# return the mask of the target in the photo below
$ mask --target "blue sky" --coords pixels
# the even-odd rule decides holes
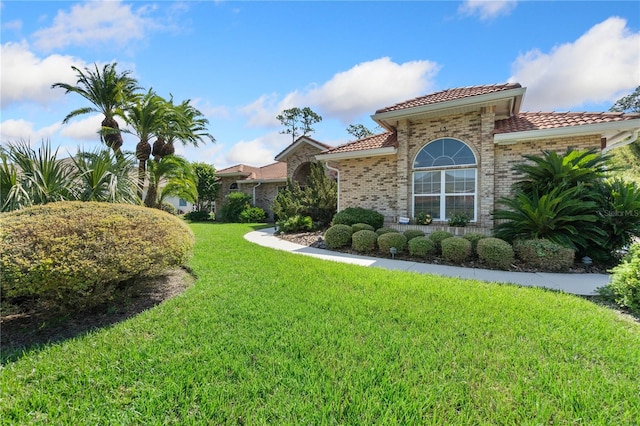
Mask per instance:
[[[88,105],[78,96],[49,88],[56,82],[76,83],[72,65],[82,68],[117,61],[119,71],[130,70],[142,86],[177,101],[188,99],[207,116],[216,143],[197,147],[178,147],[177,152],[193,161],[206,161],[219,169],[239,163],[266,165],[292,141],[274,117],[285,108],[309,106],[324,118],[311,137],[334,146],[352,139],[345,129],[349,124],[360,123],[372,129],[376,126],[370,117],[378,108],[447,88],[516,81],[527,88],[522,111],[605,111],[618,99],[640,86],[640,1],[473,1],[346,2],[144,1],[1,1],[1,93],[0,144],[23,139],[37,146],[41,140],[49,140],[64,153],[97,147],[100,117],[87,115],[62,126],[61,121],[70,110]],[[124,149],[133,150],[137,141],[127,134]]]

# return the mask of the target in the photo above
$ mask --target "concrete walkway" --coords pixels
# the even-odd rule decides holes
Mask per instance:
[[[245,239],[258,245],[328,260],[365,266],[376,267],[393,270],[401,270],[452,277],[473,279],[490,282],[508,283],[526,286],[537,286],[579,295],[595,295],[597,288],[602,287],[608,284],[610,276],[606,274],[581,274],[512,272],[429,264],[425,263],[381,258],[348,254],[304,246],[286,241],[274,236],[275,228],[268,228],[251,232],[245,235]]]

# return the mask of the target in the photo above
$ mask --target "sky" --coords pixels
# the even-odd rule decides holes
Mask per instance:
[[[81,96],[50,88],[56,82],[75,84],[77,79],[72,66],[84,69],[116,62],[118,72],[129,71],[141,86],[178,102],[188,100],[205,115],[216,142],[197,146],[177,146],[176,153],[192,161],[204,161],[220,169],[241,163],[257,166],[267,165],[293,141],[276,117],[283,109],[309,107],[323,118],[310,137],[334,147],[354,139],[346,130],[350,124],[361,124],[374,131],[377,125],[370,117],[380,108],[440,90],[477,85],[516,82],[527,88],[521,111],[606,111],[620,98],[631,93],[640,83],[640,2],[636,1],[317,1],[0,1],[1,87],[0,145],[28,140],[36,149],[42,141],[50,141],[62,157],[99,147],[100,115],[80,116],[63,125],[62,120],[72,110],[90,105]],[[126,134],[123,149],[133,151],[137,142],[135,136]]]

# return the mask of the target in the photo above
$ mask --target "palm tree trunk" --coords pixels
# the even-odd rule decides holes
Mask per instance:
[[[121,147],[123,144],[123,139],[117,121],[112,117],[105,117],[101,124],[103,129],[113,129],[112,131],[102,132],[103,139],[106,145],[111,148],[115,155],[118,160],[123,159],[123,155],[121,151]]]
[[[136,147],[136,157],[139,161],[138,176],[138,197],[142,199],[144,187],[146,176],[146,162],[149,158],[151,153],[152,147],[146,139],[139,142]]]

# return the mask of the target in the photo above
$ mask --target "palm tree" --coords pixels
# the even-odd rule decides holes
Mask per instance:
[[[145,199],[145,205],[149,207],[160,208],[164,200],[168,197],[175,196],[186,200],[195,203],[198,197],[197,186],[197,177],[190,163],[185,159],[179,156],[169,155],[157,161],[150,161],[148,169],[149,179],[149,185]]]
[[[136,157],[139,161],[138,174],[138,197],[142,198],[143,191],[146,178],[146,167],[147,161],[150,157],[152,149],[150,142],[152,138],[160,133],[167,119],[168,113],[167,102],[151,89],[143,96],[138,98],[126,108],[116,112],[119,116],[123,117],[131,129],[123,131],[136,135],[139,141],[136,147]]]
[[[114,118],[116,110],[126,108],[130,101],[136,98],[136,92],[140,89],[136,80],[129,76],[131,72],[127,71],[118,74],[115,68],[117,63],[104,65],[102,73],[94,63],[95,71],[85,68],[84,72],[75,66],[71,67],[77,74],[78,79],[75,86],[64,83],[54,83],[51,88],[63,88],[68,93],[72,92],[80,95],[90,102],[93,106],[80,108],[71,112],[64,118],[63,123],[67,123],[71,118],[89,113],[99,112],[103,114],[104,118],[101,124],[100,135],[102,141],[119,157],[121,156],[121,148],[123,141],[119,126]]]

